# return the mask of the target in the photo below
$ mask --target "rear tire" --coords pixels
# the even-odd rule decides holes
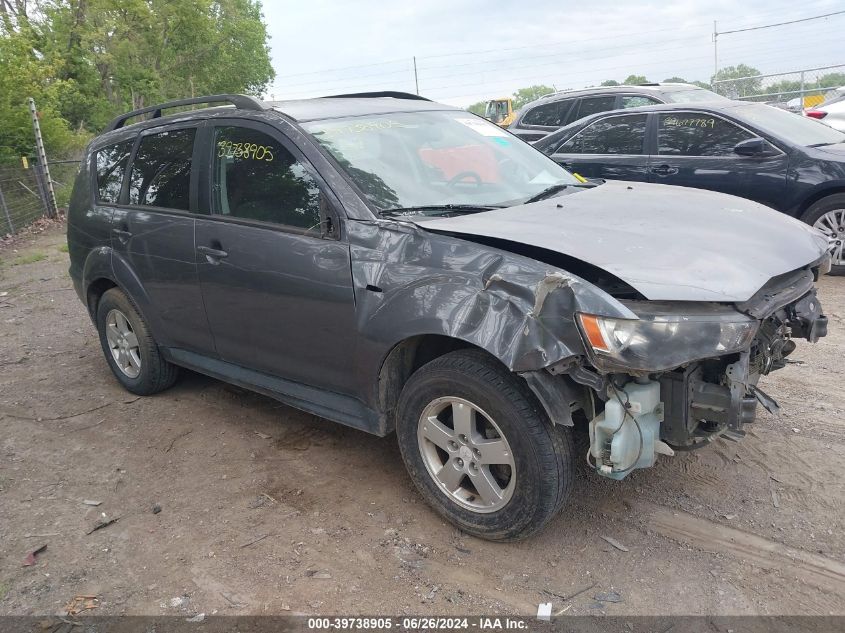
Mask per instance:
[[[845,275],[845,194],[840,193],[831,195],[817,201],[808,208],[801,218],[804,222],[820,230],[835,240],[832,255],[833,259],[831,273],[833,275]]]
[[[96,323],[102,348],[107,361],[116,378],[128,391],[140,395],[151,395],[171,387],[178,376],[178,368],[164,359],[148,327],[140,313],[128,296],[118,288],[112,288],[104,293],[97,305]]]
[[[466,532],[485,539],[506,541],[524,538],[540,530],[560,509],[571,492],[574,475],[574,458],[570,429],[554,427],[524,382],[487,354],[477,350],[459,350],[433,360],[412,375],[403,389],[397,408],[397,436],[403,460],[412,479],[425,500],[440,514]]]

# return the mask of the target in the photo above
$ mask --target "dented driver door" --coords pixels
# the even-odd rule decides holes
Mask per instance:
[[[240,120],[229,123],[220,120],[206,128],[208,192],[211,215],[197,221],[195,239],[196,257],[203,298],[218,355],[225,361],[300,383],[324,387],[340,393],[352,393],[352,356],[355,321],[348,244],[340,239],[340,222],[324,185],[305,158],[272,127]]]

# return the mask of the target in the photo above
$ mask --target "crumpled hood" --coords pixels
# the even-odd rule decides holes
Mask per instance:
[[[562,253],[606,270],[631,285],[649,300],[744,302],[752,297],[770,278],[820,260],[827,248],[827,240],[821,233],[799,221],[749,200],[698,189],[651,184],[610,181],[600,186],[526,205],[450,218],[417,219],[419,226],[433,231],[506,240]]]

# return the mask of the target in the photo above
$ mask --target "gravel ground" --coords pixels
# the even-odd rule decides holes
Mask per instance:
[[[0,256],[0,615],[64,614],[75,596],[97,596],[90,614],[335,614],[535,614],[539,601],[570,614],[845,614],[845,535],[842,527],[845,461],[845,396],[842,389],[845,354],[845,278],[823,278],[820,295],[830,321],[830,335],[817,344],[800,343],[793,363],[760,384],[784,409],[779,419],[762,412],[743,442],[716,441],[710,448],[669,458],[618,483],[602,479],[582,468],[572,501],[541,535],[517,544],[494,544],[466,536],[445,523],[420,500],[403,469],[394,437],[375,438],[189,372],[170,391],[140,400],[117,385],[103,360],[94,328],[71,287],[61,225],[6,247]],[[26,553],[47,544],[33,566],[22,566]],[[619,602],[599,601],[594,597],[616,591]],[[601,537],[613,539],[628,551],[619,550]],[[99,522],[117,521],[90,533]]]

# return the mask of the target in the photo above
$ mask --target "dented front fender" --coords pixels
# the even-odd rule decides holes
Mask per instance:
[[[363,336],[358,358],[369,371],[376,369],[392,347],[410,337],[429,334],[449,336],[486,350],[514,372],[538,370],[565,359],[583,355],[584,348],[575,320],[576,312],[596,313],[621,318],[636,318],[631,311],[605,292],[580,277],[529,258],[457,238],[430,232],[410,223],[386,221],[364,222],[351,221],[347,223],[351,252],[351,261],[359,332]]]

